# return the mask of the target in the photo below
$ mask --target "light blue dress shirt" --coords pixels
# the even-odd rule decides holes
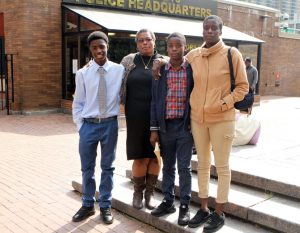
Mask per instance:
[[[120,99],[119,94],[122,81],[124,74],[124,68],[122,65],[109,61],[108,61],[103,65],[104,71],[104,77],[106,82],[107,92],[107,105],[106,103],[107,109],[105,113],[101,115],[100,112],[100,104],[98,98],[98,94],[100,74],[99,66],[93,59],[84,67],[77,71],[75,79],[76,79],[76,88],[72,108],[73,120],[77,126],[77,130],[79,131],[83,123],[83,118],[105,118],[119,115],[120,103]]]

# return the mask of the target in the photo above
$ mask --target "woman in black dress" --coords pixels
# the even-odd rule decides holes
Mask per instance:
[[[141,209],[143,206],[143,190],[145,189],[145,202],[146,208],[151,209],[155,208],[155,202],[153,196],[154,186],[155,186],[160,169],[158,162],[154,153],[154,145],[151,145],[150,140],[150,107],[151,99],[152,77],[152,70],[153,60],[162,56],[157,54],[154,49],[155,45],[155,37],[154,33],[147,29],[142,29],[137,32],[135,41],[137,45],[138,53],[130,54],[124,57],[121,63],[125,68],[125,77],[121,92],[121,101],[125,106],[125,112],[127,128],[127,139],[126,143],[128,160],[133,160],[132,169],[132,173],[134,185],[133,204],[134,208]]]

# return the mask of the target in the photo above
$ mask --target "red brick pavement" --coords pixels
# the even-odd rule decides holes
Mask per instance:
[[[101,223],[98,210],[96,215],[81,223],[74,223],[70,220],[81,204],[80,196],[72,190],[71,181],[76,180],[81,176],[78,149],[78,135],[70,115],[58,114],[53,114],[38,116],[7,116],[0,110],[0,232],[117,232],[159,232],[151,227],[118,212],[114,211],[116,219],[113,225],[107,226]],[[242,152],[232,156],[231,161],[237,161],[239,167],[243,166],[245,171],[251,169],[260,176],[272,177],[281,181],[299,185],[298,173],[299,173],[300,158],[299,154],[300,150],[299,137],[300,97],[264,97],[261,102],[261,106],[254,108],[253,112],[262,122],[262,133],[258,145],[250,149],[246,145]],[[125,175],[124,169],[130,168],[131,163],[126,160],[125,151],[125,129],[120,128],[116,164],[116,173]],[[255,169],[251,168],[248,164],[255,164]]]
[[[73,191],[70,182],[81,175],[79,156],[77,151],[78,147],[78,135],[72,122],[70,115],[58,114],[53,114],[38,116],[18,116],[20,115],[7,116],[0,114],[0,232],[28,232],[32,233],[37,232],[119,232],[117,233],[141,232],[154,233],[159,231],[132,218],[114,210],[115,220],[113,224],[108,226],[103,224],[99,218],[99,209],[97,206],[97,214],[82,223],[72,223],[71,218],[81,205],[80,195]],[[121,128],[118,152],[118,158],[115,165],[122,170],[115,169],[117,173],[130,166],[120,151],[124,150],[124,131]]]

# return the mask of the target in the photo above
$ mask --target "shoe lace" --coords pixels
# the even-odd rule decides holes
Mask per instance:
[[[165,200],[164,199],[158,207],[159,208],[164,208],[162,209],[169,208],[170,208],[170,204]]]
[[[162,202],[159,206],[159,207],[164,208],[169,207],[169,206],[166,202]]]
[[[104,209],[102,210],[103,214],[109,215],[108,214],[110,215],[111,214],[111,210],[109,209]]]
[[[82,206],[77,212],[75,215],[76,216],[82,215],[83,214],[87,211],[93,208],[89,207]]]
[[[84,212],[91,209],[91,207],[88,207],[82,206],[79,210],[78,212]]]
[[[213,213],[207,222],[208,223],[212,225],[213,225],[219,222],[220,220],[220,216],[218,214],[214,213]]]
[[[188,216],[188,212],[189,214],[188,210],[183,209],[185,210],[180,210],[179,216],[180,218],[184,218],[184,217]]]
[[[196,220],[200,220],[204,217],[206,213],[204,212],[205,211],[199,210],[196,215],[195,218]]]

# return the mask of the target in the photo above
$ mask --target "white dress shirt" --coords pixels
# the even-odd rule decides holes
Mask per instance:
[[[124,68],[122,65],[109,61],[106,62],[103,66],[105,72],[104,77],[106,82],[107,92],[107,105],[106,103],[107,109],[105,113],[101,115],[100,113],[98,97],[99,82],[100,76],[99,66],[93,59],[84,67],[77,71],[75,79],[76,79],[76,88],[72,108],[73,120],[77,126],[77,130],[79,131],[83,123],[83,118],[105,118],[119,115],[120,98],[119,95],[121,85],[124,74]]]

